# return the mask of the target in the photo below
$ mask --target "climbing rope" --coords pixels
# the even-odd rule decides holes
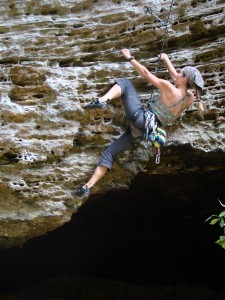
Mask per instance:
[[[159,55],[158,62],[156,70],[156,74],[157,76],[160,67],[161,61],[161,56],[164,50],[165,42],[168,29],[169,26],[170,28],[170,24],[169,22],[171,13],[174,0],[171,0],[171,2],[169,12],[166,21],[161,20],[153,11],[149,6],[147,8],[146,6],[146,11],[154,15],[157,19],[161,21],[163,27],[165,27],[164,34],[163,36],[161,50]],[[149,102],[152,100],[153,92],[153,87],[152,85],[152,90],[150,98],[148,102],[148,104],[149,106]]]
[[[155,154],[155,163],[158,164],[160,163],[160,156],[161,154],[160,147],[165,144],[166,133],[163,129],[158,127],[157,121],[155,120],[155,116],[150,110],[150,103],[152,99],[153,95],[153,84],[151,93],[150,98],[147,103],[148,108],[145,112],[145,119],[146,117],[145,126],[145,140],[148,144],[150,140],[154,146]],[[162,23],[162,27],[166,28],[165,29],[164,32],[164,36],[163,36],[161,49],[160,53],[158,57],[158,62],[156,70],[156,74],[157,76],[160,66],[161,60],[161,56],[163,52],[164,49],[167,32],[170,25],[169,21],[172,9],[173,3],[174,0],[172,0],[170,6],[169,12],[166,21],[164,21],[157,16],[150,7],[147,7],[147,12],[149,12],[153,15]]]

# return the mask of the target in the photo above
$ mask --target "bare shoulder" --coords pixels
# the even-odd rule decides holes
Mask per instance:
[[[163,79],[159,79],[159,85],[161,90],[172,90],[172,91],[176,90],[176,88],[170,81]]]

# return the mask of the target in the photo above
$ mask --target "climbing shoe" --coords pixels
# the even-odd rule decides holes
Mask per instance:
[[[91,102],[83,107],[85,108],[83,109],[93,109],[98,108],[103,109],[107,108],[107,102],[108,101],[100,102],[98,98],[96,99],[95,99]]]
[[[86,185],[84,188],[82,184],[81,186],[77,188],[74,192],[71,193],[73,197],[74,196],[81,196],[79,197],[84,196],[89,196],[90,194],[90,187],[89,189]]]

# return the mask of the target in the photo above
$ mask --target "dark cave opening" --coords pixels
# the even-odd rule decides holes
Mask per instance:
[[[85,275],[113,280],[118,280],[134,284],[156,286],[184,283],[191,284],[201,284],[215,290],[224,289],[225,280],[223,268],[225,261],[225,250],[214,243],[222,232],[220,228],[204,223],[207,217],[222,210],[218,200],[224,201],[224,184],[225,178],[224,169],[202,173],[188,173],[161,175],[154,175],[140,174],[134,178],[129,190],[107,192],[105,195],[93,195],[88,200],[72,218],[70,222],[59,228],[43,236],[30,240],[21,248],[14,248],[6,250],[0,249],[1,277],[1,293],[10,293],[37,282],[63,275]]]

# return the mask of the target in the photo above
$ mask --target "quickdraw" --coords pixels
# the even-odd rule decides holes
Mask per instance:
[[[145,113],[145,141],[148,141],[151,133],[151,139],[153,141],[155,140],[157,124],[155,117],[155,114],[150,111],[151,110],[146,110]],[[151,129],[151,132],[150,131]]]
[[[145,110],[144,114],[145,118],[145,128],[144,141],[148,143],[151,142],[154,147],[155,153],[155,163],[158,164],[160,163],[161,149],[161,147],[165,145],[167,135],[165,130],[159,126],[158,125],[157,119],[154,113],[153,113],[149,110]]]
[[[150,6],[146,6],[146,12],[148,12],[155,16],[155,18],[159,20],[162,24],[162,27],[170,27],[169,20],[168,19],[164,21],[157,16],[151,8]]]

